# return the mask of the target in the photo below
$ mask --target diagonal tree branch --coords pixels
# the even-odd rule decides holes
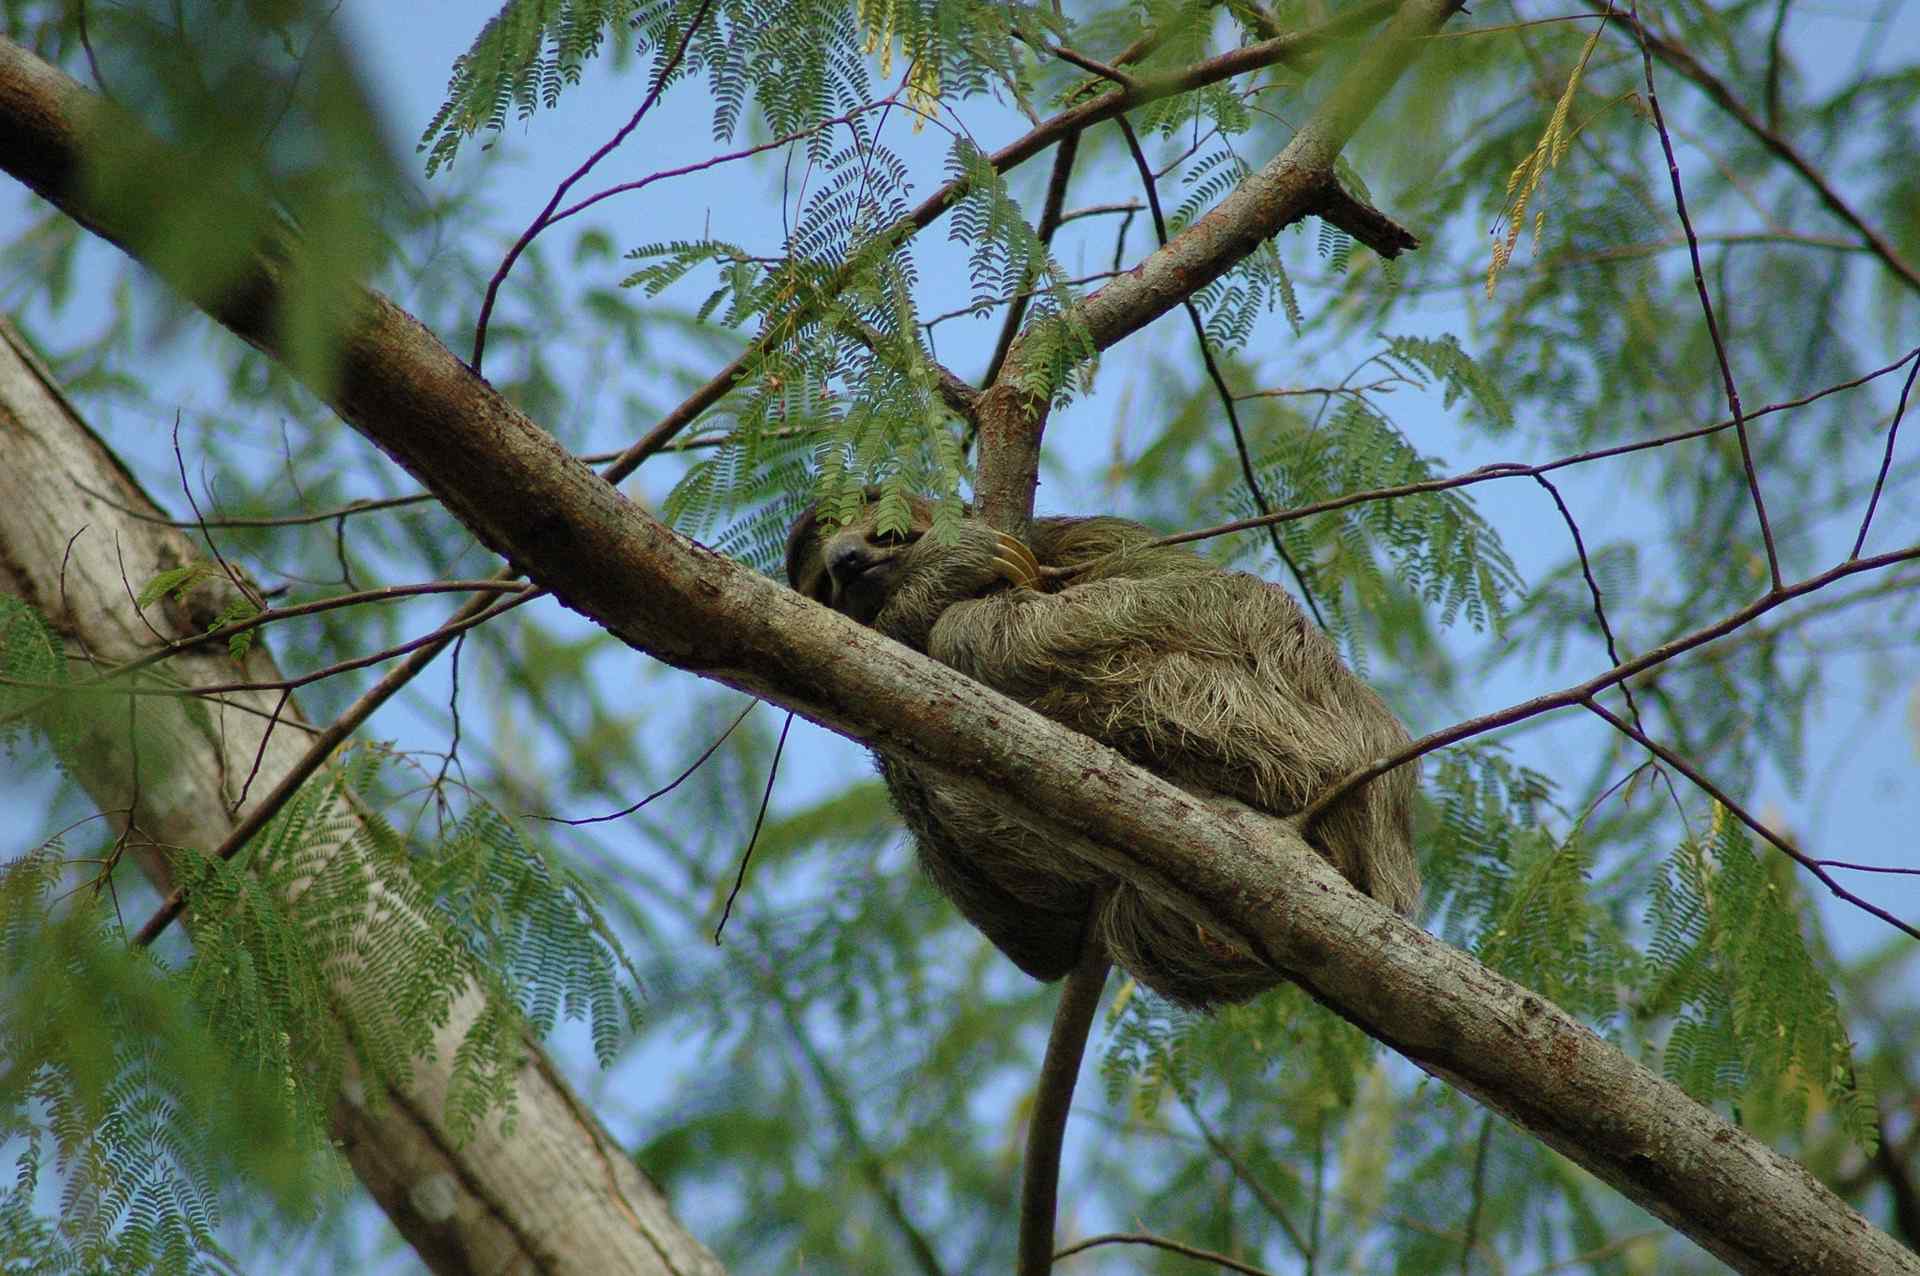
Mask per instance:
[[[1321,208],[1347,207],[1327,197],[1339,151],[1390,91],[1414,57],[1421,39],[1436,32],[1460,7],[1459,0],[1405,0],[1381,35],[1357,58],[1284,148],[1258,171],[1250,175],[1209,212],[1127,272],[1085,300],[1072,320],[1096,351],[1106,349],[1184,301],[1231,268],[1285,226]],[[1000,529],[1023,536],[1029,528],[1050,388],[1032,384],[1047,370],[1033,366],[1037,353],[1059,337],[1030,328],[1014,345],[996,381],[980,399],[981,451],[976,489],[983,518]],[[1132,87],[1109,97],[1133,94]]]
[[[481,538],[558,597],[640,651],[793,709],[853,739],[887,748],[1061,838],[1066,847],[1263,959],[1362,1029],[1541,1138],[1744,1273],[1920,1274],[1920,1258],[1875,1229],[1799,1166],[1699,1105],[1552,1005],[1357,893],[1284,822],[1197,798],[1100,746],[658,524],[581,464],[382,295],[363,291],[340,329],[337,381],[313,387],[353,426],[418,477]],[[90,226],[114,222],[76,183],[85,121],[100,100],[13,44],[0,44],[0,164]],[[276,357],[285,355],[270,319],[280,299],[276,263],[260,255],[233,291],[201,302],[239,335]]]

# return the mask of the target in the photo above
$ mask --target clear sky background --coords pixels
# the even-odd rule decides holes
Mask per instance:
[[[1783,822],[1823,856],[1895,864],[1920,865],[1920,690],[1909,679],[1889,682],[1866,657],[1848,653],[1829,672],[1828,712],[1815,722],[1806,785],[1795,794],[1780,776],[1764,776],[1753,808]],[[599,66],[553,110],[512,126],[488,156],[469,144],[457,162],[458,175],[487,164],[479,189],[491,210],[482,235],[496,259],[570,169],[630,114],[645,86],[637,73],[615,79]],[[468,46],[490,7],[446,0],[344,0],[337,19],[364,60],[391,124],[391,146],[420,172],[412,143],[441,103],[451,61]],[[1102,506],[1115,464],[1144,441],[1160,399],[1149,377],[1129,365],[1142,349],[1192,346],[1185,318],[1178,312],[1106,353],[1096,391],[1055,417],[1046,435],[1054,464],[1045,474],[1038,507],[1044,512],[1087,512]],[[604,227],[619,247],[703,233],[775,250],[781,175],[778,163],[734,164],[606,202],[581,220]],[[150,395],[166,412],[101,411],[94,422],[134,465],[159,501],[183,508],[167,444],[174,406],[188,415],[222,408],[221,375],[210,363],[151,368]],[[1920,27],[1903,12],[1877,28],[1868,23],[1880,6],[1832,3],[1793,7],[1787,36],[1804,74],[1848,74],[1860,59],[1910,58]],[[564,1034],[560,1054],[619,1135],[645,1130],[702,1061],[648,1048],[599,1075],[577,1035]],[[710,100],[692,82],[680,84],[582,189],[593,189],[713,155]],[[1478,486],[1473,495],[1530,582],[1567,556],[1565,529],[1538,488],[1524,482]],[[1557,666],[1506,670],[1467,687],[1433,719],[1410,723],[1417,734],[1586,677],[1609,664],[1598,641],[1570,648]],[[1500,460],[1533,460],[1524,426],[1497,446],[1460,430],[1435,400],[1410,406],[1404,391],[1393,405],[1418,446],[1453,472]],[[869,768],[863,750],[801,721],[790,740],[775,801],[796,805]],[[1604,739],[1605,727],[1571,711],[1526,725],[1513,740],[1526,763],[1574,779]],[[36,302],[22,316],[40,337],[59,347],[109,321],[105,292],[120,267],[113,249],[90,247],[78,298],[54,317]],[[1648,514],[1619,500],[1618,478],[1597,465],[1569,473],[1562,488],[1591,543],[1626,535]],[[371,732],[407,747],[444,747],[444,730],[413,706],[445,700],[444,668],[415,700],[382,711]],[[619,367],[576,367],[584,404],[613,405],[626,390],[666,407],[681,395]],[[977,378],[999,326],[997,319],[941,325],[937,356],[964,377]],[[950,282],[967,262],[938,227],[923,237],[923,297],[930,311],[961,303]],[[672,694],[693,684],[686,674],[642,675],[646,657],[623,655],[595,694]],[[1303,384],[1316,378],[1293,367],[1292,337],[1277,316],[1255,339],[1265,385]],[[1420,313],[1423,333],[1453,332],[1476,351],[1470,290],[1432,294]],[[1856,954],[1886,943],[1892,933],[1871,918],[1829,900],[1821,906],[1839,950]],[[988,150],[1027,127],[1019,115],[984,104],[963,106],[961,121]],[[1870,543],[1886,549],[1920,539],[1910,488],[1893,494]],[[1920,917],[1920,878],[1855,880],[1853,886],[1904,917]],[[1068,206],[1135,197],[1130,173],[1096,175],[1084,162]],[[1112,227],[1066,243],[1062,264],[1075,275],[1109,266]],[[15,236],[33,211],[21,190],[0,189],[0,243]],[[1374,148],[1381,171],[1361,167],[1384,209],[1393,211],[1392,150]],[[0,857],[22,853],[52,830],[30,819],[0,840]],[[651,422],[614,419],[591,421],[596,442],[617,446]],[[651,506],[664,495],[672,473],[650,468],[626,490]],[[31,810],[46,806],[44,783],[9,777],[0,786]],[[279,464],[277,426],[261,419],[256,440],[261,465]],[[1920,333],[1884,332],[1877,354],[1886,362],[1920,339]],[[1881,386],[1859,399],[1862,417],[1889,409],[1897,387]],[[1022,169],[1014,189],[1033,194],[1045,180],[1045,163]],[[719,364],[688,345],[689,377],[701,380]],[[1146,249],[1151,226],[1137,219],[1127,248],[1130,263]],[[1311,238],[1292,238],[1288,266],[1305,265]],[[685,284],[664,300],[692,306],[704,293]],[[551,262],[563,271],[570,231],[561,230]],[[485,683],[465,683],[465,703],[484,703]],[[1428,233],[1486,235],[1482,227],[1428,228]],[[937,145],[917,189],[937,181]],[[697,1233],[700,1202],[677,1202]],[[463,355],[471,334],[441,333]],[[1462,628],[1455,639],[1474,649],[1485,640]],[[1301,299],[1310,311],[1323,292],[1306,286]],[[595,263],[611,284],[621,263]],[[1755,388],[1748,404],[1785,397]],[[1920,455],[1920,440],[1902,440],[1905,455]],[[1214,521],[1211,511],[1196,511],[1192,526]],[[687,762],[706,741],[686,739]],[[636,842],[629,852],[642,863],[649,849]],[[1649,588],[1660,563],[1642,570]],[[1705,161],[1682,150],[1682,166]],[[1714,773],[1712,755],[1694,759]]]

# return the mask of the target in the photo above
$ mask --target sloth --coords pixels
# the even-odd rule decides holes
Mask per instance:
[[[787,540],[786,571],[794,589],[1093,738],[1201,797],[1231,799],[1276,817],[1296,812],[1334,781],[1408,743],[1408,733],[1376,694],[1345,667],[1333,644],[1282,588],[1245,573],[1222,569],[1182,547],[1154,546],[1155,533],[1141,524],[1108,516],[1038,518],[1028,546],[969,517],[951,535],[932,534],[932,505],[915,500],[905,533],[882,532],[871,498],[861,516],[845,527],[823,522],[811,507],[796,520]],[[1249,999],[1283,980],[1272,968],[1073,853],[1060,839],[882,749],[875,756],[893,803],[917,841],[920,861],[936,887],[1021,971],[1046,982],[1069,974],[1089,940],[1148,988],[1181,1005],[1202,1009]],[[1354,886],[1402,914],[1413,914],[1420,890],[1410,827],[1416,767],[1407,764],[1369,782],[1325,811],[1308,840]],[[1044,593],[1042,567],[1073,570],[1066,587]]]

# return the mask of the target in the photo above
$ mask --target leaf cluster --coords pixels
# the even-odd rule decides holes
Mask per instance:
[[[351,762],[312,782],[230,861],[187,846],[166,852],[171,879],[190,899],[191,956],[170,965],[125,942],[108,878],[123,849],[117,841],[75,860],[57,838],[0,871],[0,980],[9,990],[0,1033],[0,1120],[16,1148],[16,1183],[0,1212],[11,1223],[5,1244],[53,1270],[192,1271],[219,1257],[223,1199],[256,1200],[264,1187],[287,1219],[306,1221],[318,1203],[336,1200],[345,1175],[331,1147],[331,1110],[351,1083],[357,1102],[376,1104],[410,1083],[415,1061],[439,1042],[459,1003],[479,989],[482,1001],[457,1046],[445,1117],[452,1138],[466,1139],[486,1120],[512,1121],[514,1086],[529,1030],[546,1034],[565,1019],[590,1022],[595,1048],[608,1059],[640,1024],[635,974],[583,881],[495,809],[475,800],[433,838],[400,833],[377,813],[386,755],[362,749]],[[15,599],[0,599],[0,671],[57,686],[65,665],[42,618]],[[79,738],[64,694],[41,691],[10,748],[68,747]],[[37,1222],[40,1184],[49,1173],[61,1184],[59,1217],[49,1226]],[[75,879],[81,863],[101,866],[90,881]]]

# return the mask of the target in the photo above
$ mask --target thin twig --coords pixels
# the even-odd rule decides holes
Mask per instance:
[[[167,641],[163,647],[100,672],[80,682],[65,684],[62,691],[83,691],[142,670],[174,656],[204,646],[220,643],[273,622],[362,604],[448,592],[517,593],[533,588],[524,584],[494,580],[457,580],[380,588],[264,610],[252,616],[189,637]],[[0,727],[28,715],[46,702],[40,701],[0,716]],[[220,693],[235,689],[223,686],[205,688]]]
[[[756,698],[751,700],[741,712],[697,759],[667,784],[621,810],[602,815],[572,818],[534,812],[525,812],[527,818],[577,827],[617,820],[634,813],[677,788],[711,758],[751,712],[761,701]]]
[[[962,318],[982,318],[993,308],[1011,303],[1028,301],[1048,290],[1044,289],[1024,289],[1012,293],[971,303],[965,306],[938,313],[921,322],[921,327],[928,332],[940,324]],[[1120,271],[1108,269],[1081,276],[1064,278],[1058,281],[1067,286],[1078,286],[1114,278]],[[983,374],[982,383],[989,383]]]
[[[296,527],[312,525],[385,510],[435,502],[437,498],[431,492],[421,491],[399,496],[354,500],[333,508],[305,514],[252,517],[248,516],[206,519],[176,519],[118,503],[109,495],[78,484],[81,490],[119,512],[143,523],[181,528],[234,529]],[[740,436],[735,431],[667,442],[654,450],[667,453],[723,447],[736,442]],[[819,426],[789,426],[762,432],[755,436],[760,440],[793,438],[819,432]],[[577,459],[585,464],[602,464],[622,458],[628,449],[611,449],[599,452],[578,454]],[[1099,275],[1067,282],[1078,283],[1108,276]]]
[[[1604,803],[1616,793],[1630,788],[1631,784],[1641,773],[1650,768],[1659,771],[1658,762],[1647,759],[1635,766],[1619,779],[1610,784],[1588,803],[1572,826],[1575,834],[1585,827]]]
[[[178,519],[117,503],[110,495],[76,484],[84,492],[119,512],[143,523],[178,528],[238,529],[306,526],[373,512],[434,501],[432,494],[424,491],[401,496],[355,500],[333,508],[308,514],[251,517],[247,516],[206,519]]]
[[[181,483],[181,489],[195,515],[196,522],[209,551],[237,592],[255,606],[264,609],[265,601],[251,582],[228,562],[214,538],[207,529],[203,514],[192,491],[179,441],[181,415],[176,409],[173,422],[171,444]]]
[[[1670,1234],[1663,1228],[1633,1232],[1614,1238],[1587,1250],[1547,1264],[1533,1270],[1530,1276],[1550,1276],[1555,1273],[1584,1268],[1590,1271],[1597,1269],[1602,1262],[1636,1246],[1660,1241]]]
[[[1568,267],[1603,265],[1647,257],[1686,247],[1684,235],[1675,235],[1654,240],[1620,244],[1587,251],[1560,251],[1509,262],[1503,269],[1503,275],[1522,273],[1550,274]],[[1696,237],[1700,244],[1749,245],[1775,243],[1827,252],[1870,255],[1870,250],[1854,240],[1789,231],[1754,230],[1698,233]],[[1419,283],[1408,281],[1397,286],[1401,295],[1441,294],[1485,288],[1485,270],[1459,278]],[[1336,281],[1331,275],[1296,270],[1295,281],[1329,286]]]
[[[1543,475],[1535,474],[1534,478],[1549,494],[1568,529],[1590,597],[1591,607],[1603,636],[1608,658],[1615,665],[1622,663],[1615,637],[1608,618],[1601,589],[1593,570],[1580,529],[1556,485]],[[1637,725],[1642,721],[1629,684],[1622,683],[1621,687],[1632,719]]]
[[[1241,392],[1235,396],[1237,401],[1247,401],[1264,398],[1278,398],[1324,396],[1328,397],[1347,396],[1364,400],[1370,393],[1389,392],[1397,385],[1419,385],[1412,378],[1398,373],[1360,385],[1314,386],[1294,388],[1279,388]]]
[[[110,101],[117,101],[104,79],[99,62],[90,38],[86,0],[77,0],[76,10],[78,37],[95,84],[103,97]]]
[[[805,1025],[787,992],[783,975],[764,970],[762,977],[766,995],[776,1003],[788,1035],[826,1105],[845,1143],[851,1147],[853,1164],[879,1202],[881,1209],[924,1276],[945,1276],[928,1237],[909,1217],[900,1193],[888,1175],[889,1160],[874,1149],[863,1128],[855,1104],[821,1052],[806,1031]]]
[[[336,1],[315,26],[297,60],[292,75],[289,79],[280,105],[272,121],[262,133],[258,152],[263,156],[272,135],[276,132],[296,101],[300,81],[317,46],[345,0]]]
[[[1016,29],[1018,37],[1037,50],[1051,55],[1124,88],[1133,88],[1138,82],[1136,78],[1118,67],[1098,60],[1065,46],[1049,44]]]
[[[1267,1269],[1242,1262],[1227,1255],[1145,1232],[1109,1233],[1088,1238],[1060,1250],[1053,1256],[1057,1260],[1100,1246],[1124,1244],[1145,1245],[1217,1265],[1245,1276],[1273,1276]]]
[[[1901,593],[1920,592],[1920,574],[1895,574],[1854,592],[1814,600],[1773,624],[1756,624],[1702,650],[1701,657],[1713,663],[1728,658],[1736,646],[1774,641],[1827,615],[1859,605],[1865,602]],[[1835,640],[1827,639],[1820,642],[1820,650],[1831,650]]]
[[[749,864],[768,811],[780,760],[795,715],[789,710],[783,723],[750,837],[742,853],[735,881],[727,896],[723,910],[712,936],[714,945],[718,947],[735,902],[742,889]]]
[[[1224,409],[1243,477],[1257,509],[1265,516],[1271,512],[1261,487],[1237,411],[1236,400],[1214,358],[1203,320],[1191,298],[1182,303],[1192,326],[1204,365]],[[1141,179],[1159,243],[1164,247],[1168,241],[1168,230],[1157,192],[1157,183],[1131,124],[1123,115],[1118,122]],[[1268,534],[1274,552],[1291,572],[1317,624],[1325,630],[1326,622],[1307,576],[1285,547],[1274,524],[1267,524]]]
[[[1679,220],[1686,235],[1696,291],[1723,381],[1723,386],[1739,442],[1747,484],[1764,543],[1772,588],[1778,591],[1783,582],[1778,555],[1752,453],[1737,385],[1705,280],[1698,242],[1687,211],[1680,171],[1654,83],[1652,56],[1643,38],[1641,55],[1650,111],[1667,164],[1669,179]],[[1635,2],[1630,5],[1634,27],[1644,35]]]
[[[118,529],[114,534],[114,548],[119,579],[128,603],[144,627],[157,641],[163,644],[169,640],[146,615],[138,594],[134,589],[130,580]]]
[[[282,718],[293,693],[290,688],[281,692],[257,743],[251,765],[238,793],[230,805],[230,810],[237,810],[244,805],[254,780],[258,775],[264,762],[266,752],[275,730],[282,722]],[[130,696],[129,703],[134,701]]]
[[[1462,1239],[1459,1266],[1460,1276],[1469,1276],[1471,1258],[1477,1244],[1476,1239],[1485,1198],[1487,1167],[1493,1130],[1491,1113],[1482,1116],[1474,1157],[1469,1208]]]
[[[1888,429],[1885,451],[1855,543],[1850,556],[1856,558],[1860,555],[1893,460],[1898,429],[1905,412],[1915,380],[1916,374],[1920,374],[1920,359],[1916,361],[1903,386],[1895,412]]]
[[[851,122],[860,115],[897,104],[893,96],[865,103],[847,112],[769,141],[680,166],[657,171],[635,180],[614,184],[554,213],[547,221],[548,227],[570,218],[608,198],[640,190],[660,181],[688,175],[780,148]]]
[[[1572,454],[1541,463],[1493,462],[1460,474],[1356,492],[1261,516],[1168,535],[1149,543],[1154,546],[1178,545],[1305,518],[1369,502],[1448,490],[1505,478],[1534,477],[1561,469],[1642,451],[1656,449],[1722,432],[1735,425],[1729,417],[1713,424],[1669,434]],[[1864,385],[1920,357],[1919,347],[1891,363],[1855,378],[1840,382],[1796,399],[1768,405],[1749,414],[1748,421],[1812,403],[1827,396]],[[1089,563],[1071,568],[1042,568],[1042,578],[1051,581],[1063,580],[1085,570]]]
[[[1176,1087],[1176,1093],[1210,1149],[1227,1163],[1237,1179],[1250,1191],[1269,1216],[1273,1218],[1295,1247],[1300,1256],[1311,1265],[1314,1255],[1305,1237],[1294,1222],[1285,1204],[1228,1142],[1217,1134],[1200,1114],[1198,1107],[1184,1089]]]
[[[1562,708],[1589,703],[1599,692],[1731,632],[1792,599],[1815,592],[1842,578],[1920,558],[1920,546],[1912,546],[1876,556],[1849,560],[1795,584],[1774,590],[1714,623],[1674,639],[1582,682],[1427,734],[1406,747],[1350,773],[1314,799],[1296,817],[1300,827],[1307,831],[1332,805],[1371,780],[1437,749]],[[1911,928],[1892,918],[1903,931]],[[1889,916],[1868,906],[1877,916]]]
[[[449,773],[457,763],[462,740],[462,720],[459,706],[461,658],[464,652],[468,634],[463,632],[454,640],[449,661],[449,682],[447,705],[450,722],[449,741],[439,769],[430,786],[435,802],[435,809],[445,816],[450,815],[450,809],[445,793],[445,786]],[[461,764],[461,783],[465,782],[465,767]]]
[[[1078,150],[1080,134],[1074,133],[1063,138],[1057,150],[1035,235],[1044,250],[1049,249],[1053,237],[1062,221],[1062,209]],[[1025,316],[1033,279],[1031,271],[1023,289],[1014,294],[980,385],[991,386],[995,383]],[[1043,261],[1038,269],[1051,274],[1051,261]],[[930,329],[937,318],[925,325]],[[967,442],[973,441],[971,431]]]
[[[1769,127],[1736,98],[1727,84],[1701,64],[1690,51],[1643,27],[1635,16],[1636,37],[1643,50],[1650,49],[1662,62],[1696,85],[1753,136],[1782,159],[1810,185],[1828,210],[1856,231],[1866,241],[1867,247],[1910,286],[1920,290],[1920,268],[1907,261],[1886,236],[1873,227],[1843,199],[1837,190],[1784,135]],[[1597,12],[1611,11],[1613,0],[1587,0],[1588,6]]]
[[[1878,874],[1899,875],[1920,875],[1920,868],[1899,866],[1878,865],[1824,858],[1811,860],[1814,865],[1844,870]]]
[[[143,690],[135,688],[116,689],[113,694],[208,698],[246,692],[291,691],[421,650],[457,635],[478,621],[457,617],[441,627],[403,643],[360,656],[351,657],[298,675],[276,679],[240,681]],[[515,588],[495,614],[545,595],[545,591],[530,584]],[[68,685],[58,688],[66,692],[96,690],[95,683]],[[140,658],[145,664],[176,653],[168,651]],[[23,686],[39,685],[20,680],[12,684]],[[202,640],[196,639],[189,645],[197,645]]]
[[[545,206],[510,248],[488,283],[476,323],[470,367],[477,373],[481,370],[488,325],[499,291],[512,267],[529,246],[534,238],[552,224],[555,211],[569,190],[630,135],[661,95],[685,54],[698,28],[712,7],[714,0],[702,0],[701,6],[694,14],[639,107],[624,125],[578,167],[560,182]]]
[[[225,694],[234,688],[200,688],[184,686],[143,687],[138,685],[107,690],[95,689],[92,694],[130,697],[179,699],[191,697],[233,712],[246,714],[265,719],[273,717],[271,711],[242,701],[225,699]],[[0,685],[49,693],[50,697],[73,691],[72,685],[49,681],[0,676]],[[302,730],[318,732],[308,724],[287,723]],[[267,690],[279,689],[268,685]]]
[[[1144,206],[1137,201],[1117,201],[1115,202],[1087,205],[1061,213],[1059,221],[1062,225],[1074,221],[1097,216],[1138,213]]]
[[[68,573],[74,548],[78,540],[89,528],[91,524],[83,524],[68,537],[65,544],[58,579],[62,616],[73,616],[72,604],[68,592]],[[75,637],[81,653],[89,664],[98,664],[97,660],[86,641],[85,635],[76,627]],[[1,725],[12,718],[0,718]]]
[[[1920,939],[1920,929],[1843,887],[1819,861],[1804,854],[1760,821],[1680,754],[1655,741],[1644,732],[1610,712],[1589,696],[1579,702],[1619,731],[1633,739],[1686,777],[1741,822],[1815,877],[1833,894],[1916,939]]]

